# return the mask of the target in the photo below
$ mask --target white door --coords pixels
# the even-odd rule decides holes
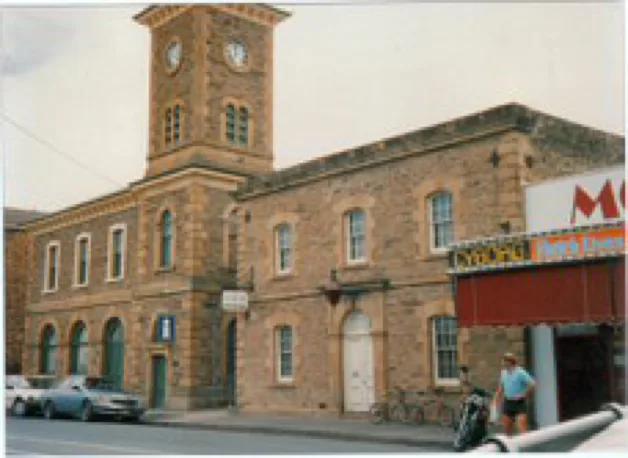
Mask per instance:
[[[374,382],[373,357],[370,319],[366,314],[355,311],[345,321],[343,329],[344,391],[344,409],[348,412],[367,412],[374,401]]]

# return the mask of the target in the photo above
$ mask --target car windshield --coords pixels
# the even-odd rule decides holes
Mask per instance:
[[[91,389],[107,391],[116,391],[116,388],[112,382],[106,379],[100,378],[88,377],[85,381],[85,386],[87,389]]]

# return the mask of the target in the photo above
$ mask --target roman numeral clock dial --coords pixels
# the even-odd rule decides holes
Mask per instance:
[[[245,44],[239,41],[232,41],[226,46],[226,51],[227,57],[233,66],[240,69],[245,68],[248,62],[248,55],[247,48]]]

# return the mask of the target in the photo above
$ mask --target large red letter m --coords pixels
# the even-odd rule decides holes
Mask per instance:
[[[596,199],[591,198],[589,194],[580,186],[576,184],[571,219],[571,224],[575,224],[576,212],[578,210],[588,218],[592,215],[598,205],[601,207],[602,215],[604,219],[614,218],[618,218],[620,214],[619,208],[615,198],[611,181],[607,180]],[[620,191],[620,199],[622,207],[625,207],[625,182],[623,182]]]

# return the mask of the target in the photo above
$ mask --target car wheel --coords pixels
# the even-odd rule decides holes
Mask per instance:
[[[85,401],[82,406],[82,407],[80,415],[80,419],[85,422],[89,422],[92,418],[93,414],[93,411],[91,403],[89,401]]]
[[[22,417],[26,415],[26,403],[21,399],[16,399],[13,404],[11,408],[11,414],[14,416],[18,417]]]
[[[53,419],[55,416],[55,409],[53,404],[50,400],[45,404],[44,409],[44,417],[49,420]]]

